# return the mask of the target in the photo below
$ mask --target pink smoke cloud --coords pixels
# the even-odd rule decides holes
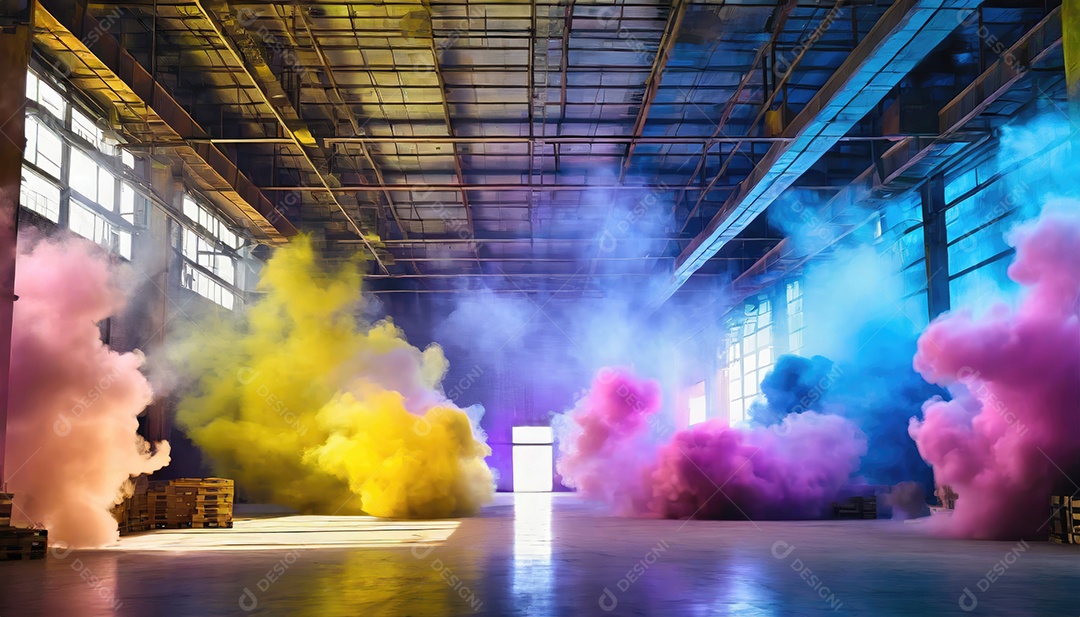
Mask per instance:
[[[650,509],[668,518],[736,519],[746,517],[757,520],[776,519],[810,519],[823,517],[840,488],[857,468],[859,460],[866,451],[865,437],[854,424],[840,416],[807,412],[788,416],[777,426],[745,429],[728,427],[716,422],[706,422],[677,433],[672,441],[661,448],[658,464],[652,474],[653,492]]]
[[[647,514],[648,477],[656,456],[657,448],[650,438],[649,428],[661,406],[662,400],[660,386],[657,381],[637,379],[629,370],[620,368],[604,368],[599,372],[590,390],[572,411],[558,418],[556,427],[559,432],[560,453],[556,465],[564,483],[578,490],[584,497],[605,502],[619,515]]]
[[[923,420],[913,419],[909,428],[923,458],[933,466],[937,483],[951,486],[959,496],[952,516],[940,523],[942,532],[955,536],[984,539],[1014,539],[1046,535],[1050,493],[1056,489],[1071,493],[1077,488],[1065,475],[1080,466],[1080,253],[1080,204],[1069,202],[1066,208],[1048,207],[1041,218],[1017,229],[1009,239],[1016,248],[1016,257],[1007,274],[1026,289],[1018,309],[1014,311],[1001,304],[976,319],[970,310],[955,311],[935,319],[919,340],[914,366],[926,379],[948,387],[954,400],[931,399],[923,408]]]
[[[137,434],[138,416],[152,400],[152,387],[140,371],[144,358],[140,352],[117,353],[102,342],[98,323],[123,308],[127,294],[120,282],[120,273],[100,247],[78,238],[38,239],[25,234],[19,240],[13,332],[8,435],[6,457],[8,489],[15,494],[14,524],[42,523],[50,532],[50,542],[77,547],[95,547],[109,544],[118,537],[117,525],[109,511],[132,475],[153,472],[169,463],[169,445],[163,441],[151,446]]]
[[[658,383],[640,380],[625,369],[603,369],[586,397],[561,420],[560,456],[557,466],[565,482],[588,498],[604,501],[618,514],[675,518],[816,518],[824,515],[841,486],[848,480],[866,449],[865,438],[855,425],[840,416],[811,412],[790,415],[776,426],[745,429],[728,427],[716,422],[706,422],[678,432],[664,444],[657,444],[648,433],[662,402]]]

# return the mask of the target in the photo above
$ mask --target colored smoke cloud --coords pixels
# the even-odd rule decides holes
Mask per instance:
[[[24,233],[19,239],[12,346],[12,358],[6,460],[9,490],[15,494],[14,524],[42,523],[49,531],[50,542],[81,548],[105,546],[118,538],[118,527],[109,510],[130,487],[130,476],[153,472],[169,463],[169,444],[163,441],[152,445],[137,435],[138,417],[152,400],[151,385],[139,370],[145,360],[140,352],[118,353],[102,342],[98,323],[122,310],[127,299],[123,273],[99,247],[79,238],[40,239]]]
[[[981,539],[1009,539],[1046,534],[1049,496],[1056,488],[1070,495],[1076,488],[1066,476],[1080,468],[1080,253],[1080,202],[1065,200],[1049,204],[1039,219],[1015,229],[1010,239],[1017,252],[1007,274],[1023,288],[1022,300],[1015,311],[1001,303],[977,317],[969,310],[954,311],[934,320],[919,340],[914,366],[928,380],[947,386],[953,397],[949,402],[937,397],[925,403],[922,420],[912,419],[910,431],[923,457],[933,466],[937,483],[951,486],[958,495],[955,513],[944,524],[946,534]]]
[[[855,425],[840,416],[810,412],[789,415],[773,427],[731,428],[715,422],[706,422],[678,432],[664,443],[656,443],[649,437],[649,427],[660,406],[659,384],[641,380],[626,369],[603,369],[579,405],[559,419],[560,455],[557,466],[567,485],[578,489],[585,497],[602,500],[620,514],[677,518],[817,518],[823,515],[866,451],[866,439]]]
[[[765,427],[779,424],[790,414],[817,412],[842,416],[858,426],[869,443],[868,451],[861,459],[855,481],[868,484],[888,485],[911,481],[920,483],[927,494],[933,485],[931,472],[906,431],[911,410],[941,390],[926,383],[907,365],[914,353],[914,341],[892,332],[888,323],[875,327],[881,339],[869,338],[870,343],[853,356],[854,360],[842,365],[821,356],[810,358],[784,354],[761,382],[762,397],[750,406],[748,414],[751,425]]]
[[[309,240],[302,237],[277,252],[264,269],[258,287],[263,296],[243,313],[221,321],[205,320],[189,336],[182,362],[196,381],[179,405],[178,422],[208,457],[217,475],[235,478],[248,497],[324,514],[365,512],[376,516],[422,518],[473,514],[493,497],[493,476],[484,459],[491,453],[479,428],[480,408],[461,410],[443,395],[440,384],[448,365],[440,347],[414,348],[388,319],[371,325],[357,317],[362,305],[361,277],[354,263],[333,272],[320,268]]]

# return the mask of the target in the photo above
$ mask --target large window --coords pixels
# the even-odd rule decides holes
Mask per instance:
[[[116,205],[114,200],[116,185],[116,178],[103,166],[98,164],[89,156],[76,149],[72,149],[69,183],[72,189],[91,201],[111,211],[115,210]]]
[[[1010,190],[1005,181],[997,181],[984,186],[981,190],[950,206],[945,215],[948,244],[950,279],[950,296],[954,305],[979,306],[1010,291],[1014,287],[1005,274],[1012,250],[1006,240],[1007,231],[1016,223],[1019,202],[1026,198],[1022,190]],[[970,172],[961,176],[956,182],[963,181],[974,174]]]
[[[24,156],[25,160],[55,179],[60,179],[64,146],[60,137],[50,129],[37,117],[31,115],[26,118],[25,126],[26,146]]]
[[[68,225],[70,230],[105,247],[111,251],[127,259],[131,259],[132,253],[132,232],[112,222],[91,205],[84,203],[77,199],[72,199],[69,204],[69,220]]]
[[[20,197],[21,205],[127,259],[131,259],[135,225],[145,207],[145,200],[129,185],[118,181],[124,159],[133,165],[134,157],[122,159],[114,155],[113,143],[94,117],[70,102],[62,89],[31,71],[27,77],[26,97],[34,104],[28,109],[25,124],[26,145]],[[64,193],[64,188],[70,189],[70,197]]]
[[[928,290],[922,210],[922,198],[919,192],[913,191],[906,195],[896,199],[884,209],[881,221],[882,231],[882,254],[891,258],[900,274],[905,314],[917,324],[923,327],[928,321],[929,314],[928,299]]]
[[[20,203],[25,207],[40,214],[54,223],[58,223],[60,219],[60,212],[61,190],[57,184],[43,176],[24,166],[22,172],[22,179],[20,195]]]
[[[204,272],[194,267],[189,262],[185,262],[182,269],[181,282],[184,287],[230,310],[234,309],[236,297],[234,292]]]
[[[690,388],[688,399],[688,425],[691,426],[707,421],[707,415],[706,384],[703,380]]]
[[[772,339],[772,318],[771,303],[767,297],[761,296],[753,303],[745,304],[745,312],[740,323],[729,330],[727,357],[727,368],[729,400],[729,423],[733,426],[745,421],[747,411],[750,405],[760,394],[760,385],[762,380],[771,369],[774,363],[774,351]]]
[[[72,109],[71,128],[73,133],[91,144],[96,150],[109,155],[113,154],[113,149],[111,144],[106,140],[104,132],[99,128],[94,120],[77,109]]]
[[[67,103],[62,93],[49,82],[40,78],[34,72],[28,72],[26,86],[26,98],[36,103],[39,108],[53,115],[56,119],[61,120],[65,118]]]
[[[803,337],[805,326],[803,308],[803,297],[801,281],[797,279],[786,282],[786,298],[789,339],[788,351],[793,354],[800,354],[804,343]]]
[[[182,230],[181,251],[184,261],[181,282],[183,286],[230,310],[234,308],[237,296],[231,288],[236,285],[237,258],[235,252],[240,245],[240,237],[220,218],[189,196],[184,196],[183,213],[193,223]]]

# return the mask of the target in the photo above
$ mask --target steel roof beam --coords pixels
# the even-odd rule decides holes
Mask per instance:
[[[797,137],[797,141],[776,144],[703,230],[680,255],[670,281],[650,304],[649,309],[654,311],[675,292],[732,238],[743,230],[891,91],[897,83],[943,40],[980,4],[981,0],[899,0],[891,6],[848,58],[785,130],[785,136]]]
[[[88,13],[73,14],[69,4],[61,0],[41,0],[35,14],[36,24],[35,43],[58,63],[67,65],[69,79],[76,88],[88,93],[100,104],[116,110],[117,120],[130,138],[145,142],[171,141],[180,137],[209,135],[159,83],[126,51],[112,34]],[[208,144],[182,144],[174,154],[213,193],[210,200],[238,224],[246,220],[245,228],[257,227],[261,238],[273,243],[283,243],[297,231],[275,208],[262,192],[239,170],[227,154]],[[64,22],[53,15],[65,15]]]
[[[634,125],[632,133],[632,138],[640,138],[643,134],[645,126],[648,120],[649,112],[659,90],[659,87],[678,37],[678,33],[685,15],[688,4],[687,0],[673,0],[674,4],[671,8],[665,30],[646,83],[641,104]],[[631,165],[631,160],[636,145],[636,141],[631,141],[628,146],[624,162],[619,173],[619,181],[623,181]]]
[[[1061,10],[1059,6],[1023,36],[1009,49],[1001,53],[1001,58],[989,67],[964,90],[938,112],[944,134],[956,134],[979,115],[969,110],[983,111],[1018,83],[1021,76],[1036,63],[1043,60],[1062,44]],[[855,210],[858,206],[885,195],[891,195],[902,187],[896,186],[896,181],[900,173],[937,152],[936,144],[930,144],[912,156],[901,148],[885,153],[884,158],[904,158],[904,163],[894,162],[891,166],[899,168],[885,178],[879,178],[877,166],[869,167],[825,204],[824,211],[835,217],[847,209]],[[793,244],[785,239],[734,280],[731,286],[732,296],[725,302],[736,303],[759,291],[776,279],[800,268],[829,247],[820,247],[810,254],[800,255]],[[832,245],[856,230],[856,226],[844,226],[834,237]],[[920,168],[924,179],[948,159],[934,160],[935,165]],[[764,282],[760,277],[766,273],[771,274]],[[842,204],[840,212],[833,214],[838,204]],[[963,153],[950,153],[949,159]]]
[[[454,129],[449,102],[446,90],[446,85],[440,70],[440,56],[435,39],[434,28],[431,28],[431,36],[429,41],[435,75],[440,93],[440,100],[448,135],[451,139],[456,136]],[[456,143],[452,143],[453,162],[456,175],[461,186],[459,190],[461,202],[465,212],[468,231],[470,237],[476,237],[472,213],[467,192],[463,187],[465,180],[460,154]],[[479,248],[474,246],[477,267],[482,271],[482,265],[480,261]],[[423,0],[422,4],[430,20],[431,14],[430,4],[428,0]]]
[[[296,117],[291,122],[282,109],[291,107],[287,100],[276,102],[271,100],[270,89],[281,90],[281,86],[276,77],[267,67],[261,72],[251,65],[228,32],[229,28],[207,6],[211,0],[193,0],[195,6],[210,25],[219,39],[247,78],[256,85],[259,97],[272,112],[279,124],[282,131],[293,143],[334,205],[345,218],[348,225],[363,241],[365,247],[375,260],[381,270],[385,273],[389,271],[369,237],[370,232],[362,228],[337,198],[330,182],[324,174],[323,169],[326,165],[324,156],[314,155],[308,151],[308,146],[314,148],[316,144],[309,130],[299,123],[299,118],[294,109],[291,114]],[[321,161],[316,161],[314,156],[320,156]]]
[[[335,100],[330,100],[340,116],[347,119],[354,136],[361,136],[364,132],[357,120],[355,115],[346,103],[334,74],[334,69],[330,64],[323,49],[314,35],[311,25],[304,11],[298,9],[297,13],[312,47],[320,61],[321,66],[330,84]],[[385,182],[381,169],[371,154],[366,143],[359,143],[361,155],[368,164],[378,184],[382,186]],[[397,227],[404,238],[408,238],[408,231],[402,225],[398,215],[397,208],[389,191],[381,191]],[[421,272],[414,266],[414,272]],[[324,138],[323,143],[328,143]]]

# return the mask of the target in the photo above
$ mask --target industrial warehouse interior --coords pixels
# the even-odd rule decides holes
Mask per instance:
[[[1080,0],[0,0],[0,564],[0,616],[420,616],[1080,616]]]

